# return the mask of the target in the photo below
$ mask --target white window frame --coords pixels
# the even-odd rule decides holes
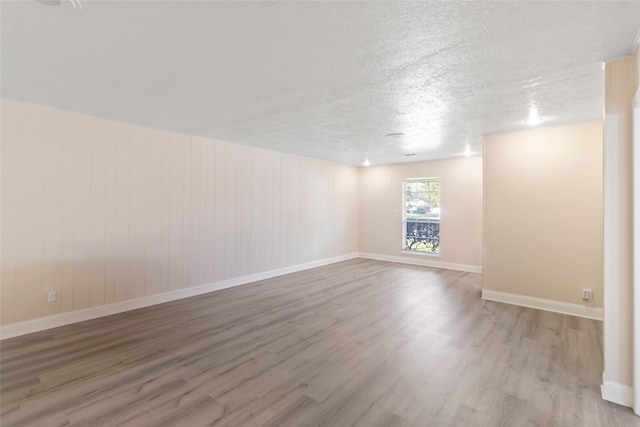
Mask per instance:
[[[403,253],[440,257],[440,251],[436,252],[411,249],[407,249],[406,240],[406,234],[408,218],[407,217],[407,202],[406,198],[407,190],[407,184],[418,181],[438,181],[440,185],[439,193],[440,205],[441,208],[441,187],[442,181],[440,177],[434,177],[408,178],[403,180],[402,185],[402,241],[401,245]],[[438,222],[440,225],[438,231],[439,239],[441,235],[441,210],[438,218]]]

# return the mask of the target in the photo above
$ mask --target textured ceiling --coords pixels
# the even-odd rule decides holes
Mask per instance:
[[[473,154],[481,151],[481,134],[525,128],[530,106],[536,105],[544,125],[602,118],[604,85],[601,61],[630,54],[640,25],[640,2],[281,2],[85,1],[73,11],[70,0],[42,0],[38,1],[1,2],[1,46],[2,96],[75,112],[356,165],[368,158],[373,165],[461,156],[468,143]]]

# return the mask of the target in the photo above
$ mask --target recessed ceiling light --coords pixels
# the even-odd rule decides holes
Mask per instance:
[[[386,137],[400,137],[405,135],[404,133],[400,132],[397,132],[393,133],[389,133],[384,136]]]

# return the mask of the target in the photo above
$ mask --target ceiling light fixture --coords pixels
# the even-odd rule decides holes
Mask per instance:
[[[62,0],[34,0],[38,3],[48,6],[61,6],[62,4]],[[72,11],[74,11],[78,10],[79,11],[83,9],[82,4],[80,0],[68,0],[68,2],[71,6],[72,7]]]
[[[541,120],[539,116],[537,107],[533,104],[532,104],[529,111],[529,118],[524,122],[532,126],[534,126],[540,123]]]
[[[34,0],[38,3],[48,6],[60,6],[61,4],[61,0]]]
[[[366,158],[363,164],[366,167],[370,166],[370,162],[369,162],[368,158]]]
[[[464,156],[466,157],[470,157],[472,153],[471,154],[471,149],[469,144],[467,144],[465,149]]]
[[[400,132],[396,132],[392,133],[389,133],[384,136],[386,137],[401,137],[405,135],[404,133]]]

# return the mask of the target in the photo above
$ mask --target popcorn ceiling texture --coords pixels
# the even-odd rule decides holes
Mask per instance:
[[[85,114],[360,166],[366,157],[374,164],[425,160],[461,156],[468,143],[473,153],[481,153],[481,135],[523,128],[530,106],[535,103],[545,125],[602,119],[604,88],[601,60],[630,55],[640,20],[640,2],[479,2],[475,3],[331,2],[83,2],[82,10],[71,10],[64,1],[57,7],[29,1],[2,3],[2,96]],[[405,136],[384,136],[399,131]]]

